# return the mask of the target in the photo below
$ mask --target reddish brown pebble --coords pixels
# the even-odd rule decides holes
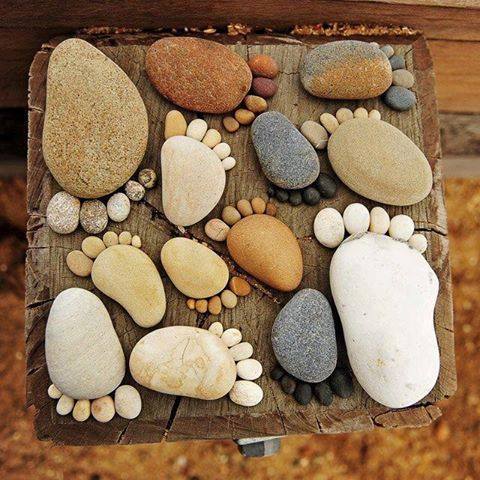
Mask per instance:
[[[204,299],[199,299],[201,300],[196,300],[195,305],[195,309],[200,313],[206,313],[208,308],[208,301]]]
[[[223,125],[226,130],[231,133],[233,133],[239,129],[240,125],[238,121],[234,118],[229,116],[223,118]]]
[[[242,199],[237,202],[237,209],[243,217],[245,217],[253,214],[253,210],[251,204],[248,200],[244,199]]]
[[[196,305],[196,303],[195,299],[189,298],[186,303],[187,303],[187,307],[191,310],[194,310]]]
[[[208,310],[210,314],[215,315],[219,315],[222,309],[222,306],[221,299],[218,295],[213,297],[208,301]]]
[[[265,213],[268,215],[272,216],[276,216],[277,210],[277,209],[276,205],[270,202],[269,201],[266,205],[266,208]]]
[[[245,105],[249,111],[256,113],[261,113],[267,110],[268,106],[268,105],[265,99],[259,96],[255,95],[247,95],[244,100]]]
[[[248,295],[251,291],[251,287],[249,283],[245,280],[243,278],[234,276],[230,279],[229,283],[229,287],[232,292],[238,296],[243,297]]]
[[[251,201],[252,208],[254,213],[258,214],[262,214],[265,213],[266,207],[266,203],[263,199],[259,197],[254,197]]]
[[[239,109],[235,111],[234,115],[239,124],[244,125],[248,125],[253,122],[255,118],[255,114],[249,110],[245,109]]]
[[[260,55],[256,55],[249,60],[248,63],[253,75],[257,77],[265,77],[271,79],[276,77],[279,71],[277,62],[271,57],[267,55],[261,54]]]
[[[252,90],[254,94],[259,96],[263,98],[269,98],[273,96],[277,91],[277,86],[274,81],[270,79],[262,77],[258,77],[253,79],[252,86]]]

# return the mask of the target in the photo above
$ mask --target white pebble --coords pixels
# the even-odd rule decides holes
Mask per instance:
[[[354,118],[368,118],[369,115],[367,110],[363,107],[359,107],[353,112]]]
[[[263,398],[263,391],[261,387],[255,383],[251,381],[244,380],[240,380],[235,382],[233,387],[229,394],[229,398],[235,403],[239,405],[249,407],[254,406],[261,402]]]
[[[315,218],[313,227],[315,236],[322,245],[328,248],[337,248],[343,240],[345,235],[345,229],[342,216],[335,208],[324,208],[318,212]]]
[[[222,139],[219,131],[215,129],[209,129],[206,133],[202,141],[202,142],[210,148],[213,148],[220,143]]]
[[[258,379],[263,373],[263,368],[260,362],[256,359],[248,358],[240,361],[236,364],[237,372],[238,377],[245,380],[250,380],[250,381]]]
[[[381,234],[387,234],[390,224],[390,219],[389,215],[386,210],[381,207],[376,206],[372,209],[370,213],[370,222],[369,231],[374,233]]]
[[[115,222],[121,222],[125,220],[128,216],[130,212],[130,201],[128,197],[123,193],[116,193],[110,197],[107,203],[107,212],[110,219]]]
[[[370,224],[370,214],[367,208],[363,205],[359,203],[353,203],[347,206],[343,214],[343,219],[346,231],[352,235],[366,232],[369,228]]]
[[[344,122],[353,118],[353,112],[349,109],[343,107],[338,110],[337,111],[335,116],[339,123],[340,124]]]
[[[223,333],[223,325],[219,322],[215,322],[211,324],[208,330],[211,333],[217,336],[217,337],[221,337]]]
[[[230,348],[230,352],[234,360],[235,361],[239,361],[247,359],[251,357],[253,353],[253,346],[248,342],[242,342]]]
[[[81,203],[79,199],[64,191],[62,191],[55,194],[51,199],[47,207],[46,214],[47,223],[54,232],[61,234],[68,234],[74,232],[78,226],[79,223]]]
[[[414,232],[414,223],[411,217],[407,215],[402,214],[395,216],[391,219],[390,226],[388,231],[390,236],[395,239],[403,241],[408,241]]]
[[[379,111],[375,109],[374,109],[370,111],[368,116],[369,118],[377,120],[381,120],[381,115]]]
[[[318,123],[314,121],[308,120],[303,123],[300,129],[301,133],[305,136],[315,149],[320,150],[325,149],[327,145],[328,141],[328,132],[323,126]]]
[[[231,151],[231,147],[227,143],[223,142],[216,145],[213,149],[213,150],[221,160],[225,159],[226,158],[230,155]]]
[[[230,328],[230,329],[225,330],[222,335],[221,338],[227,346],[227,347],[231,347],[241,342],[242,338],[242,334],[239,330],[234,328]]]
[[[134,235],[131,240],[131,245],[137,248],[141,248],[142,244],[140,237],[138,235]]]
[[[91,411],[91,405],[90,400],[87,399],[77,400],[73,409],[72,415],[75,420],[79,422],[86,421],[90,417]]]
[[[100,398],[93,400],[91,404],[91,412],[93,417],[98,421],[102,423],[108,422],[114,417],[115,413],[115,408],[113,399],[109,396],[105,396]]]
[[[193,138],[201,142],[207,132],[208,126],[205,120],[201,119],[195,119],[187,126],[186,136]]]
[[[236,161],[234,157],[228,156],[222,160],[222,165],[225,171],[231,170],[231,169],[235,167],[236,163]]]
[[[408,241],[409,246],[417,250],[421,253],[423,253],[426,251],[428,244],[426,237],[422,234],[417,233],[412,235]]]
[[[56,410],[59,415],[63,415],[63,416],[67,415],[72,412],[72,411],[74,407],[74,400],[70,397],[66,395],[62,394],[62,395],[58,401],[56,406]]]
[[[47,392],[49,397],[53,399],[58,399],[62,396],[62,392],[53,384],[51,384],[48,389]]]
[[[119,244],[126,245],[130,245],[132,241],[132,236],[130,232],[128,231],[124,231],[120,233],[119,238]]]
[[[114,404],[116,413],[123,418],[132,419],[137,418],[142,409],[142,402],[141,397],[137,389],[130,385],[121,385],[115,392],[115,396]]]
[[[320,117],[320,121],[321,123],[330,134],[333,134],[336,129],[339,125],[339,123],[336,117],[329,113],[323,113]]]
[[[373,41],[368,43],[370,43],[370,45],[377,47],[375,48],[380,48],[380,47],[379,43]]]

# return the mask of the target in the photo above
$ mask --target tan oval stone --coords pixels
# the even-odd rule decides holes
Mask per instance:
[[[173,326],[156,330],[143,337],[133,348],[130,358],[130,371],[136,382],[143,386],[162,393],[185,396],[207,400],[214,400],[222,397],[230,391],[234,384],[236,376],[236,367],[232,357],[226,346],[219,337],[205,330],[187,326]]]
[[[301,251],[297,240],[290,228],[279,220],[269,215],[255,214],[244,218],[235,224],[231,229],[227,237],[227,246],[230,254],[235,262],[242,268],[259,280],[280,291],[291,291],[298,287],[301,281],[303,273],[303,263]]]
[[[181,112],[177,110],[172,110],[167,113],[165,120],[165,128],[164,135],[165,139],[178,135],[185,135],[187,130],[187,123],[185,118]]]
[[[358,118],[340,125],[330,138],[328,145],[328,154],[330,162],[338,177],[352,190],[365,197],[378,202],[391,205],[402,206],[411,205],[421,201],[429,194],[432,188],[432,173],[431,168],[424,154],[408,137],[395,127],[381,120]]]
[[[68,39],[58,45],[50,57],[47,76],[45,118],[43,132],[43,154],[47,165],[58,183],[70,194],[83,198],[97,198],[111,193],[123,185],[134,173],[144,156],[148,135],[148,122],[146,108],[135,86],[122,69],[99,50],[81,39]]]
[[[177,289],[185,295],[192,298],[201,299],[212,297],[225,288],[229,278],[229,271],[227,266],[223,259],[214,252],[202,244],[186,238],[178,237],[170,240],[166,242],[161,251],[161,262],[167,274]]]

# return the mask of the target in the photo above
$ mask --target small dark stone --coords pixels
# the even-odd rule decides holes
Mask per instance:
[[[321,405],[328,406],[333,402],[333,394],[331,389],[327,382],[324,381],[314,385],[313,390],[315,395],[319,401]]]
[[[268,188],[267,193],[269,198],[274,197],[275,197],[276,191],[275,187],[272,185],[271,184]]]
[[[301,204],[303,200],[302,199],[302,195],[300,191],[291,191],[289,194],[289,203],[293,206],[297,206]]]
[[[392,70],[405,69],[406,67],[405,60],[403,56],[398,55],[394,55],[389,58],[389,59],[392,69]]]
[[[384,93],[383,98],[384,102],[391,108],[398,111],[404,111],[408,110],[413,107],[416,103],[416,95],[410,90],[406,88],[399,86],[392,86]]]
[[[296,388],[297,383],[295,379],[291,376],[287,374],[281,378],[280,384],[281,382],[281,387],[284,392],[289,395],[293,394]]]
[[[334,198],[337,188],[336,183],[333,178],[328,175],[324,173],[320,173],[319,177],[317,179],[314,183],[314,187],[318,190],[321,196],[325,198]]]
[[[277,189],[275,194],[278,201],[282,202],[282,203],[287,201],[289,197],[289,195],[287,191],[282,189]]]
[[[280,438],[272,438],[267,440],[257,442],[243,443],[238,443],[238,447],[241,454],[246,457],[264,457],[276,454],[279,451],[281,442],[280,443]]]
[[[297,402],[302,405],[305,405],[309,404],[312,398],[312,388],[310,384],[302,382],[298,382],[297,386],[294,393],[294,397]]]
[[[353,382],[351,377],[344,369],[338,368],[334,370],[331,376],[328,380],[330,385],[332,389],[335,394],[342,398],[348,398],[352,395],[353,391]]]
[[[320,202],[321,198],[320,193],[316,188],[312,187],[307,187],[303,192],[302,194],[303,200],[306,204],[311,205],[311,206],[316,205]]]
[[[278,381],[282,378],[285,373],[281,366],[277,365],[271,372],[270,374],[270,378],[276,381]]]

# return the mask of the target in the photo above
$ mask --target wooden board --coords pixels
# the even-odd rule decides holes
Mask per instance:
[[[44,354],[44,330],[51,302],[60,291],[73,286],[93,289],[92,281],[75,277],[66,267],[65,256],[71,250],[78,247],[86,234],[79,231],[69,236],[58,236],[45,225],[45,212],[49,199],[59,188],[46,168],[42,155],[41,139],[45,101],[45,79],[49,56],[58,39],[47,44],[36,54],[30,73],[28,181],[28,247],[26,269],[26,311],[27,399],[37,410],[35,423],[39,438],[67,444],[105,444],[205,438],[236,438],[309,433],[338,433],[377,428],[427,425],[442,413],[435,403],[452,395],[456,388],[451,290],[446,217],[441,180],[439,136],[431,60],[423,37],[412,40],[398,39],[400,49],[405,55],[408,67],[415,75],[418,106],[409,112],[399,113],[389,110],[378,98],[362,102],[326,102],[309,96],[300,86],[298,71],[302,57],[311,45],[333,39],[315,37],[302,40],[289,37],[250,36],[248,40],[229,46],[245,58],[262,51],[276,58],[281,70],[277,80],[280,90],[270,102],[270,109],[281,111],[297,125],[308,119],[317,119],[322,111],[335,112],[340,106],[376,108],[382,112],[382,117],[398,127],[423,149],[434,171],[434,187],[430,196],[419,204],[408,208],[386,207],[392,215],[402,212],[412,215],[419,230],[424,232],[429,242],[427,258],[440,278],[441,288],[435,311],[435,325],[441,351],[441,373],[435,388],[421,403],[408,409],[392,410],[376,403],[355,383],[355,394],[348,401],[337,398],[329,408],[321,407],[316,400],[304,408],[282,392],[278,384],[265,375],[259,380],[266,396],[258,406],[247,409],[234,404],[226,398],[211,402],[163,395],[140,387],[144,408],[138,420],[128,421],[117,417],[109,424],[99,424],[91,419],[84,423],[77,423],[70,417],[59,417],[46,393],[49,383]],[[143,35],[97,38],[96,45],[123,68],[139,89],[147,107],[150,125],[149,143],[143,164],[159,172],[159,152],[162,144],[165,113],[174,107],[163,99],[149,83],[144,70],[145,47],[159,36]],[[222,312],[220,319],[226,327],[238,326],[268,373],[275,359],[270,344],[270,329],[276,315],[289,295],[280,294],[248,277],[254,288],[252,294],[239,302],[237,309]],[[148,193],[145,201],[133,205],[130,217],[120,225],[108,226],[118,232],[126,229],[141,236],[146,251],[161,269],[159,258],[161,246],[172,236],[184,235],[206,240],[200,224],[182,233],[167,221],[162,212],[161,189],[157,187]],[[305,271],[301,286],[318,288],[329,296],[328,269],[332,252],[320,246],[312,236],[312,224],[319,207],[279,205],[278,217],[287,223],[298,237],[304,255]],[[226,191],[219,204],[207,219],[218,215],[222,207],[241,199],[266,194],[267,182],[259,168],[247,128],[242,128],[235,135],[222,132],[239,163],[228,175]],[[168,299],[167,313],[162,325],[189,325],[206,326],[219,318],[192,313],[185,307],[185,300],[161,271]],[[126,354],[147,331],[135,325],[120,306],[100,294],[110,313]],[[320,203],[342,209],[353,201],[361,201],[369,207],[373,205],[342,186],[335,199]],[[238,269],[228,257],[224,245],[213,242],[212,247],[226,259],[234,272]],[[220,127],[221,117],[204,115],[210,127]],[[321,171],[331,172],[325,153],[321,157]],[[232,44],[232,38],[218,35],[210,38]],[[340,363],[346,363],[343,347]],[[187,112],[188,119],[195,118],[195,113]]]

